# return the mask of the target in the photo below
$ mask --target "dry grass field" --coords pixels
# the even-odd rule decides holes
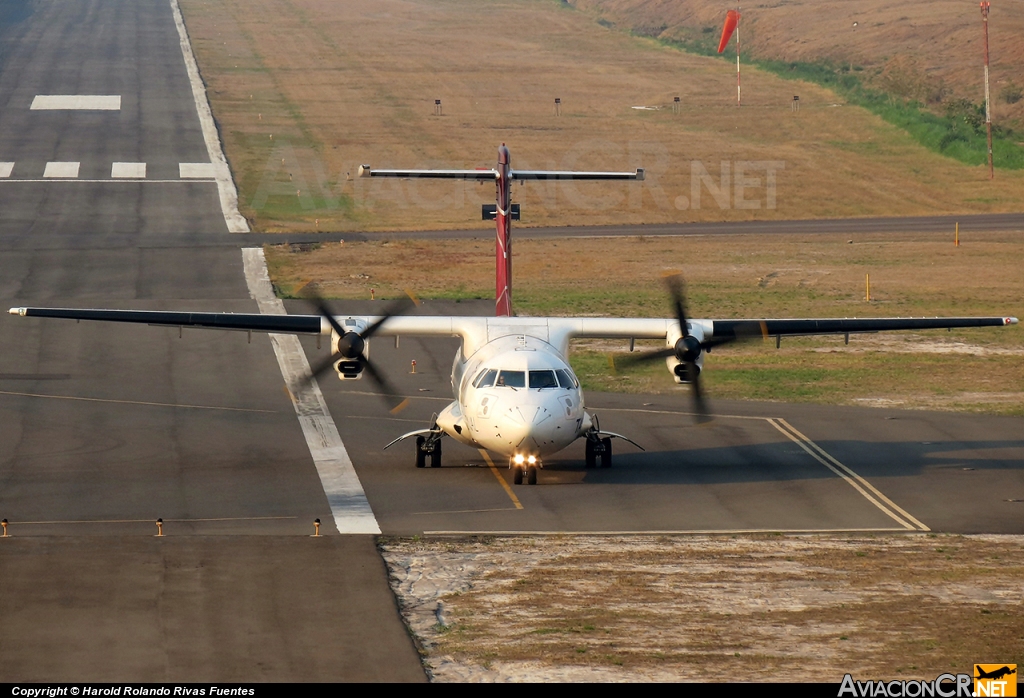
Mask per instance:
[[[513,300],[518,315],[667,316],[670,312],[661,274],[668,270],[680,270],[687,280],[690,314],[697,317],[841,317],[1023,314],[1020,301],[1024,296],[1024,242],[1018,234],[970,234],[959,248],[953,246],[951,230],[928,235],[806,235],[534,240],[520,239],[515,244]],[[778,351],[773,342],[728,347],[708,356],[703,376],[712,397],[970,410],[1024,415],[1024,344],[1021,326],[1002,328],[854,336],[847,348],[841,338],[786,339]],[[493,298],[493,241],[488,237],[472,241],[397,240],[392,242],[328,243],[316,247],[267,246],[271,277],[280,294],[289,297],[308,282],[324,297],[367,299],[374,288],[377,298],[394,298],[408,289],[423,297],[458,299]],[[588,389],[637,392],[678,391],[661,362],[623,374],[609,370],[608,354],[626,352],[626,343],[581,341],[574,344],[573,364]],[[871,302],[865,301],[866,275],[871,281]]]
[[[382,548],[402,610],[424,651],[425,662],[435,681],[705,681],[777,681],[838,683],[848,671],[857,680],[932,679],[942,673],[971,673],[975,662],[1015,662],[1024,654],[1024,614],[1021,610],[1024,545],[1018,536],[959,536],[923,534],[895,536],[548,537],[421,540],[383,540]]]
[[[931,0],[927,2],[895,3],[884,0],[815,0],[814,4],[796,0],[781,1],[743,8],[742,33],[744,52],[751,56],[789,61],[820,61],[859,66],[867,74],[900,66],[906,79],[915,79],[932,88],[933,96],[943,93],[980,102],[983,98],[982,69],[982,21],[978,3],[959,0]],[[623,29],[670,39],[712,27],[717,40],[726,11],[736,4],[720,0],[570,0],[573,5]],[[1020,0],[1003,0],[993,4],[990,16],[990,49],[993,122],[1024,126],[1024,99],[1011,103],[1002,97],[1010,86],[1024,87],[1024,2]]]
[[[514,189],[523,207],[523,226],[883,215],[1020,210],[1024,204],[1024,171],[1003,172],[990,184],[983,167],[969,167],[925,150],[906,134],[860,108],[849,107],[827,90],[752,70],[744,75],[744,107],[734,106],[735,77],[727,62],[688,54],[599,25],[592,14],[552,0],[181,0],[182,9],[239,191],[242,211],[260,231],[469,228],[479,224],[479,203],[493,202],[493,191],[487,186],[353,178],[359,163],[382,167],[490,167],[501,142],[509,144],[518,167],[628,169],[646,167],[649,175],[645,183],[528,185]],[[794,90],[801,94],[801,111],[789,110]],[[674,96],[681,97],[681,114],[669,108]],[[769,166],[776,171],[774,191],[769,191]],[[442,99],[442,116],[434,115],[434,99]],[[553,112],[556,96],[563,102],[560,117]]]

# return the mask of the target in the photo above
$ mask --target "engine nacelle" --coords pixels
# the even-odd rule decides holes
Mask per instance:
[[[342,358],[334,363],[334,368],[340,380],[357,380],[361,378],[363,369],[363,362],[359,359],[350,359]]]
[[[332,355],[341,355],[334,363],[334,368],[340,380],[357,380],[361,378],[364,367],[364,363],[361,357],[369,358],[369,342],[360,337],[358,332],[365,328],[358,326],[351,326],[347,323],[342,323],[347,331],[344,335],[339,335],[336,331],[332,331],[332,341],[331,345]]]
[[[687,364],[680,362],[672,356],[668,360],[670,369],[674,379],[677,384],[691,384],[697,376],[690,375]],[[698,375],[702,369],[703,357],[701,357],[694,364],[692,370],[696,371]]]
[[[699,324],[688,324],[688,334],[685,338],[679,333],[670,333],[667,339],[667,345],[675,350],[675,354],[666,358],[666,364],[676,384],[690,384],[696,379],[696,375],[691,375],[692,370],[699,374],[703,366],[704,352],[701,346],[704,336],[703,327]]]

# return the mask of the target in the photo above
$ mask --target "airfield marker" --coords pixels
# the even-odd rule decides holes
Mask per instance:
[[[314,519],[314,525],[315,531],[312,537],[321,537],[320,528],[321,522],[319,518]]]
[[[412,359],[411,364],[411,374],[415,374],[416,372],[416,361]]]
[[[156,524],[158,532],[155,537],[164,537],[163,528],[163,521],[161,517],[156,520]]]

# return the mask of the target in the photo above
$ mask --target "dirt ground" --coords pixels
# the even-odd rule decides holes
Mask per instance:
[[[437,682],[638,681],[750,681],[839,682],[846,672],[858,679],[933,679],[942,672],[971,673],[974,663],[1017,662],[1024,654],[1024,536],[899,535],[608,537],[385,539],[381,546],[403,614],[418,641],[432,679]]]
[[[861,74],[870,78],[873,72],[897,65],[911,72],[905,78],[928,84],[932,90],[978,102],[983,101],[983,45],[982,18],[977,3],[954,0],[933,0],[917,3],[894,3],[883,0],[817,0],[812,6],[800,1],[778,2],[743,8],[741,29],[744,50],[753,56],[790,61],[828,61],[861,67]],[[571,0],[573,5],[640,32],[671,38],[712,27],[715,40],[719,37],[725,12],[735,4],[702,0]],[[993,121],[998,124],[1024,121],[1024,99],[1011,104],[1000,96],[1008,85],[1024,86],[1024,43],[1018,40],[1024,29],[1024,1],[1004,0],[993,6],[990,13],[990,48]]]
[[[860,108],[848,107],[830,91],[751,69],[744,74],[744,106],[735,106],[735,72],[727,61],[692,55],[598,24],[594,15],[556,0],[181,0],[182,10],[239,192],[241,211],[259,231],[393,230],[471,228],[480,220],[480,203],[494,203],[492,187],[453,181],[363,179],[355,176],[358,167],[493,167],[499,143],[509,144],[515,168],[648,170],[645,183],[528,183],[514,191],[526,226],[924,214],[1020,210],[1024,203],[1024,171],[1003,171],[991,182],[984,167],[969,167],[925,150],[905,133]],[[799,93],[801,110],[791,111],[793,93]]]

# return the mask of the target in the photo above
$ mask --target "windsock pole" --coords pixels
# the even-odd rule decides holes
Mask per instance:
[[[740,43],[739,28],[740,12],[738,10],[728,10],[723,27],[723,31],[718,48],[719,55],[723,52],[732,36],[734,32],[736,36],[736,58],[737,80],[737,106],[740,106],[741,102]]]
[[[736,40],[736,54],[737,76],[737,106],[741,106],[741,92],[740,69],[740,30],[739,21],[741,16],[737,7]]]

